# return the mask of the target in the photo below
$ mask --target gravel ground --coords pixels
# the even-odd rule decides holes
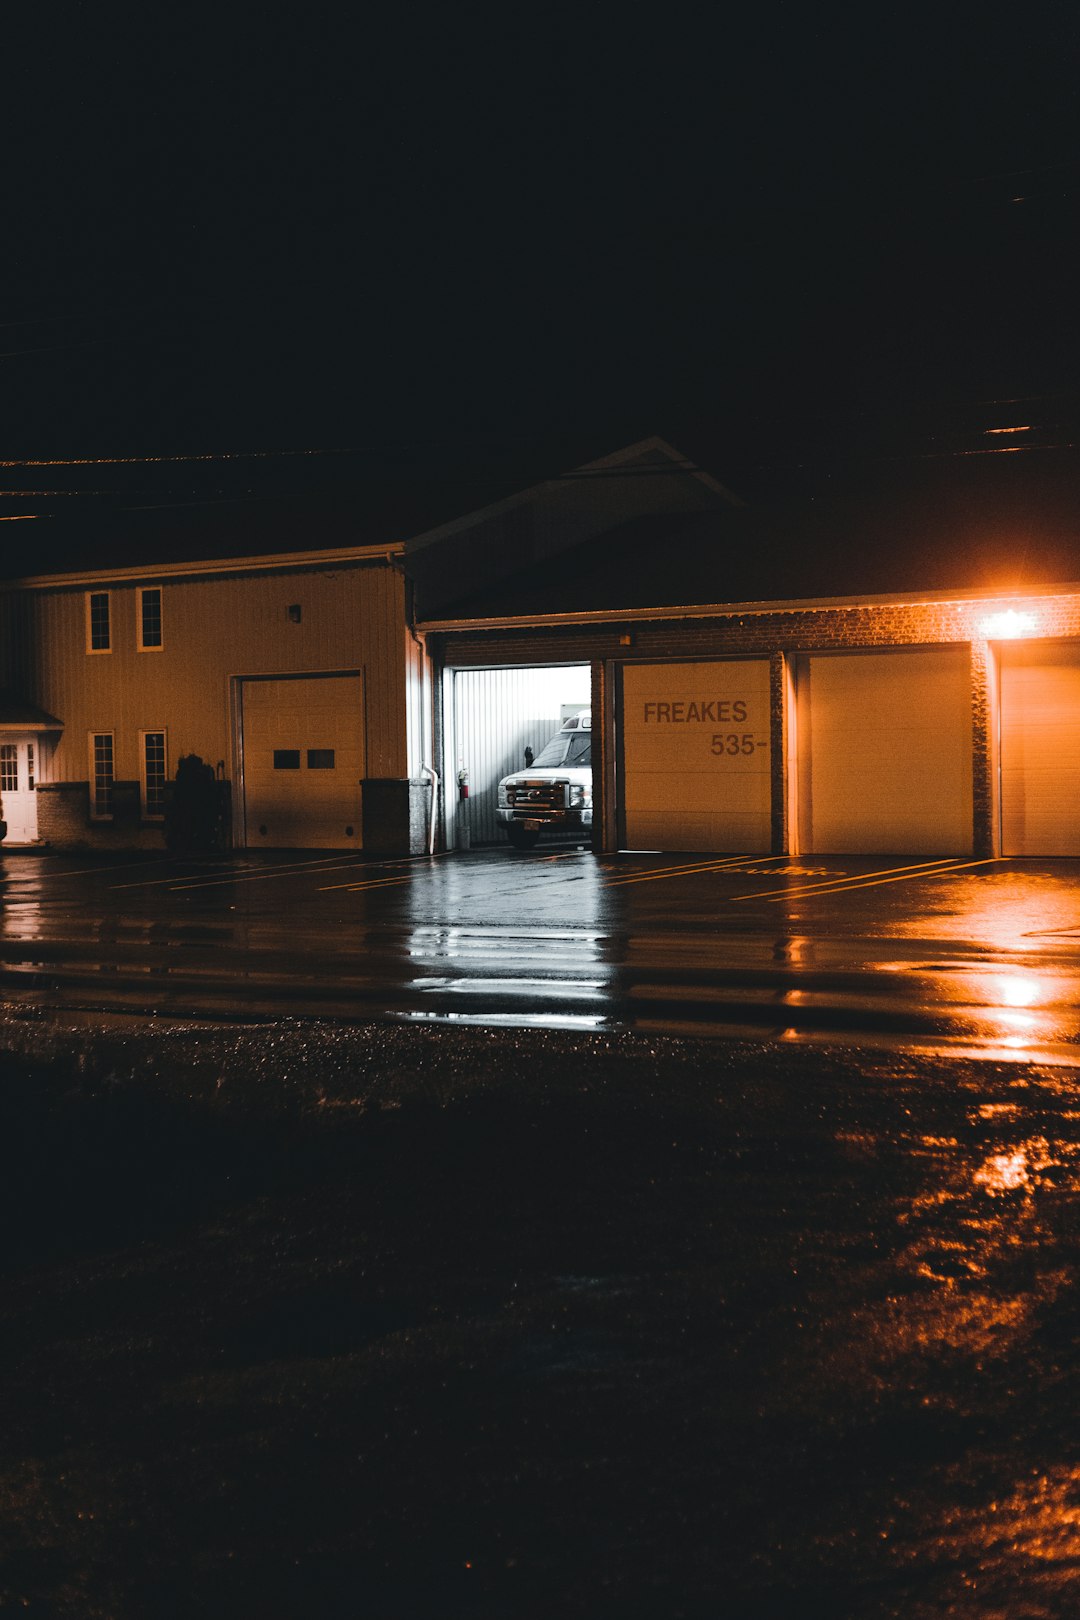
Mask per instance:
[[[0,1351],[0,1614],[118,1620],[373,1617],[703,1616],[763,1620],[898,1616],[1061,1620],[1080,1611],[1077,1218],[1080,1092],[1076,1071],[745,1044],[407,1026],[276,1025],[228,1028],[62,1019],[11,1010],[0,1021],[5,1258]]]

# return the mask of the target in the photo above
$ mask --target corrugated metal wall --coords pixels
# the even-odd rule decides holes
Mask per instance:
[[[65,732],[48,767],[51,781],[86,781],[88,731],[114,731],[117,779],[137,780],[140,729],[167,730],[170,775],[180,755],[195,752],[212,764],[224,759],[227,774],[234,775],[228,684],[234,676],[359,669],[365,674],[367,769],[370,776],[401,777],[407,775],[405,650],[403,646],[404,586],[400,574],[386,563],[321,570],[278,571],[162,581],[163,650],[137,651],[135,584],[111,588],[112,652],[87,654],[84,590],[60,587],[24,596],[28,615],[16,678],[24,696],[65,721]],[[300,623],[290,621],[289,606],[300,606]]]
[[[470,827],[472,843],[492,842],[502,837],[495,815],[498,781],[524,766],[523,748],[529,744],[537,754],[561,723],[563,705],[587,705],[590,701],[590,670],[588,665],[455,671],[454,682],[453,775],[447,785],[448,797],[456,794],[456,771],[463,766],[468,770],[470,787]]]

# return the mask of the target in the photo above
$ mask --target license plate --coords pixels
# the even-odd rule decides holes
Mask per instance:
[[[526,831],[538,831],[542,829],[543,824],[540,820],[534,819],[527,819],[523,824]]]

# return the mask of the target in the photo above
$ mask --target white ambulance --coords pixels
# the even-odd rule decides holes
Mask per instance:
[[[585,841],[591,837],[592,808],[591,711],[584,710],[566,719],[560,728],[525,769],[505,777],[498,786],[497,820],[505,827],[512,847],[523,850],[533,848],[542,834]]]

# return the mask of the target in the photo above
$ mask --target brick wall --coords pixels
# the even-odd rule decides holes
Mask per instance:
[[[39,841],[59,847],[116,850],[142,849],[160,851],[165,850],[162,824],[141,822],[139,782],[114,782],[114,815],[110,821],[91,820],[89,809],[89,788],[86,782],[39,783],[36,788]]]

